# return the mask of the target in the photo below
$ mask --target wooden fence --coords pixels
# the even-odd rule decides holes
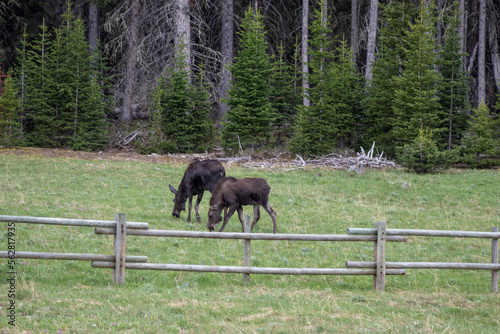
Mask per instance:
[[[113,282],[122,285],[125,281],[125,269],[181,271],[231,273],[243,273],[243,282],[249,282],[250,274],[320,275],[372,275],[374,288],[381,291],[385,289],[385,275],[404,275],[406,269],[475,269],[492,271],[492,291],[498,291],[498,239],[500,235],[497,228],[493,228],[492,232],[441,231],[425,230],[387,229],[385,221],[376,223],[374,229],[349,228],[346,235],[310,234],[277,234],[249,233],[251,216],[245,216],[245,233],[229,233],[168,230],[150,230],[148,223],[126,222],[126,214],[117,214],[114,221],[88,220],[9,216],[0,216],[0,222],[7,222],[95,227],[94,234],[114,235],[114,255],[67,253],[15,252],[15,258],[22,258],[90,261],[93,268],[113,268]],[[349,241],[374,242],[373,262],[348,261],[345,268],[283,268],[251,267],[250,262],[251,240],[333,241]],[[221,239],[244,239],[244,263],[243,267],[147,263],[147,256],[126,256],[126,246],[127,236],[175,237]],[[385,250],[387,242],[405,242],[408,236],[456,237],[471,238],[492,238],[492,263],[456,263],[434,262],[386,262]],[[9,252],[0,251],[0,258],[10,258]]]
[[[389,269],[463,269],[492,270],[492,292],[498,292],[498,271],[500,268],[498,261],[498,239],[500,235],[498,231],[498,227],[493,227],[491,232],[454,231],[438,230],[399,229],[386,229],[384,233],[388,236],[416,236],[439,237],[466,238],[483,238],[492,239],[492,263],[468,263],[446,262],[387,262],[383,259],[385,268]],[[347,235],[380,235],[380,229],[356,228],[347,228]],[[350,268],[377,268],[381,265],[377,261],[369,262],[347,261],[346,266]]]

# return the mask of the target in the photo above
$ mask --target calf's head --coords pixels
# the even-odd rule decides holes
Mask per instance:
[[[173,207],[172,215],[177,218],[180,218],[180,213],[181,211],[185,211],[185,205],[187,196],[184,196],[171,185],[169,183],[169,188],[171,192],[175,195],[173,200],[174,204],[174,209]]]
[[[216,204],[209,207],[208,216],[207,229],[211,232],[213,232],[215,228],[215,224],[216,225],[222,220],[221,213],[223,208],[221,204]]]

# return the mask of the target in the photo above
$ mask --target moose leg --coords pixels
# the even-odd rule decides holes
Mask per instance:
[[[199,223],[200,223],[201,219],[199,214],[198,212],[199,204],[201,201],[203,197],[203,193],[201,193],[197,195],[197,199],[195,203],[194,209],[195,209],[196,218],[196,222]]]
[[[233,207],[229,207],[228,213],[224,215],[224,219],[223,224],[219,232],[223,232],[224,229],[227,223],[230,218],[234,213],[234,211],[238,208],[235,206],[231,206]]]
[[[191,215],[192,205],[192,201],[193,195],[191,194],[192,195],[188,195],[188,201],[189,199],[188,206],[188,214],[187,223],[190,223],[191,221]]]
[[[242,231],[245,232],[244,223],[244,218],[242,206],[239,206],[237,210],[239,219],[242,226]]]
[[[256,204],[253,206],[254,210],[254,217],[253,222],[251,226],[251,230],[253,230],[254,227],[260,218],[260,205],[258,204]]]
[[[272,220],[273,224],[273,233],[277,233],[276,215],[276,213],[272,208],[268,202],[263,206],[270,216]]]

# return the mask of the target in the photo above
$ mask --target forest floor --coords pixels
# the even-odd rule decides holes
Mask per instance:
[[[0,147],[0,155],[32,156],[37,157],[43,157],[56,158],[60,157],[65,158],[72,158],[86,160],[103,160],[126,161],[135,161],[163,163],[187,162],[195,158],[213,158],[216,154],[178,154],[158,155],[160,154],[143,155],[139,154],[132,150],[113,149],[97,152],[75,151],[69,149],[51,148],[35,148],[31,147],[11,148],[6,148]]]
[[[127,161],[135,161],[157,163],[186,163],[194,159],[217,159],[229,165],[234,164],[253,169],[267,169],[271,171],[278,170],[291,170],[301,168],[317,167],[348,170],[353,171],[359,174],[364,172],[364,167],[369,167],[378,169],[383,168],[398,168],[399,166],[395,163],[382,157],[382,155],[373,157],[373,148],[366,154],[363,149],[361,153],[349,152],[342,154],[332,153],[324,156],[311,158],[305,160],[297,154],[294,158],[288,154],[278,154],[271,157],[252,154],[253,155],[228,156],[221,150],[217,150],[209,153],[193,154],[158,154],[142,155],[132,150],[116,149],[112,149],[96,152],[74,151],[69,149],[51,148],[35,148],[31,147],[9,148],[0,147],[0,155],[10,155],[57,158],[68,158],[97,161],[102,160]]]
[[[317,167],[339,169],[353,171],[359,174],[363,172],[365,167],[378,169],[383,168],[396,168],[400,167],[395,163],[382,157],[383,153],[377,157],[373,155],[374,147],[366,153],[362,148],[360,153],[352,152],[344,152],[343,154],[333,153],[323,156],[304,159],[297,154],[294,158],[289,154],[277,154],[273,156],[262,156],[254,154],[250,155],[228,156],[220,149],[210,153],[192,154],[168,154],[162,155],[158,154],[142,155],[132,150],[116,149],[109,149],[104,151],[96,152],[75,151],[67,149],[22,147],[20,148],[4,148],[0,147],[0,155],[9,155],[43,157],[57,158],[57,157],[92,160],[135,161],[157,163],[186,163],[194,159],[217,159],[229,165],[234,164],[253,169],[267,169],[271,171],[280,170],[291,170],[301,168]]]

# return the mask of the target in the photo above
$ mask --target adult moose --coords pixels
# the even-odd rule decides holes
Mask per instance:
[[[220,232],[223,231],[230,217],[237,211],[241,223],[243,228],[243,205],[253,205],[254,209],[254,216],[251,228],[252,231],[260,217],[260,206],[264,207],[272,219],[273,225],[273,233],[277,233],[276,217],[276,213],[271,207],[269,203],[268,198],[271,189],[266,180],[262,178],[250,178],[238,179],[231,177],[225,177],[220,179],[212,193],[208,215],[207,227],[209,231],[214,231],[214,227],[221,219],[221,210],[228,208],[224,215],[224,220]]]
[[[219,179],[225,176],[225,170],[222,164],[216,160],[200,160],[196,159],[190,162],[180,183],[178,190],[176,190],[170,183],[169,186],[170,191],[175,194],[174,200],[173,216],[179,218],[181,211],[185,211],[185,204],[187,199],[189,199],[188,215],[187,222],[191,222],[191,213],[193,196],[198,196],[194,207],[196,216],[196,221],[200,223],[200,216],[198,212],[199,203],[201,202],[205,190],[207,190],[212,193]]]

